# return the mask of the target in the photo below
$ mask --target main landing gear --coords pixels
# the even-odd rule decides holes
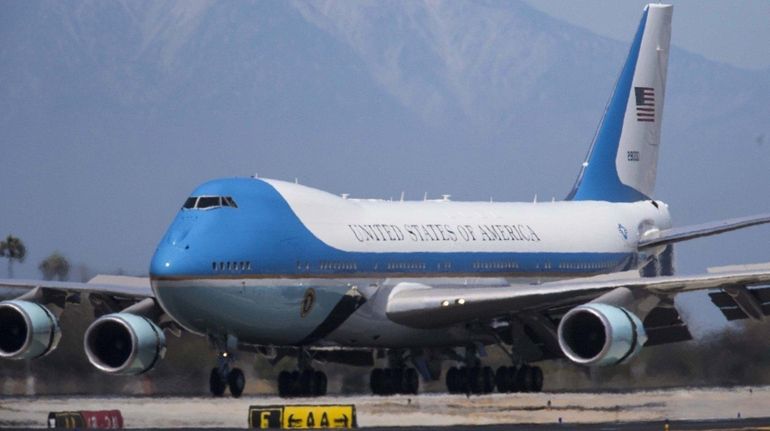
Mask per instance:
[[[311,354],[304,349],[300,349],[298,353],[298,370],[294,371],[280,371],[278,381],[278,391],[280,397],[307,397],[324,396],[327,392],[327,385],[328,381],[325,372],[314,370],[311,365],[312,359]]]
[[[245,377],[243,371],[238,368],[230,368],[234,360],[233,356],[223,351],[218,357],[219,365],[211,370],[209,382],[211,394],[217,397],[223,396],[226,389],[229,388],[231,395],[236,398],[241,396],[245,387]]]
[[[498,368],[495,377],[495,382],[499,393],[522,392],[541,392],[543,385],[543,373],[540,367],[534,366],[522,365],[518,367],[511,366],[509,367],[503,366]]]
[[[452,367],[447,371],[446,378],[446,382],[447,388],[450,394],[487,394],[493,392],[495,387],[495,376],[492,368],[488,367],[473,366],[475,367]]]
[[[409,394],[417,394],[419,389],[419,376],[414,368],[396,367],[398,368],[377,368],[373,369],[370,375],[370,386],[373,394],[378,395]]]
[[[411,394],[417,394],[419,390],[419,375],[415,369],[407,366],[407,361],[409,358],[409,353],[403,350],[389,350],[387,353],[388,368],[375,368],[371,371],[370,378],[370,387],[373,394],[378,395]]]
[[[522,392],[541,392],[543,385],[543,373],[540,367],[527,365],[518,357],[504,348],[503,349],[509,356],[514,364],[521,364],[517,366],[500,366],[495,373],[489,366],[482,366],[478,346],[470,345],[465,348],[465,356],[455,355],[455,360],[466,365],[461,367],[451,367],[446,374],[446,384],[449,394],[488,394],[494,392],[495,388],[501,393]]]
[[[278,389],[280,397],[297,397],[304,396],[309,397],[326,395],[327,389],[327,378],[325,373],[308,368],[301,371],[281,371],[278,380]]]
[[[446,385],[450,394],[486,394],[494,392],[495,386],[500,393],[523,392],[541,392],[543,385],[543,374],[540,367],[523,365],[519,367],[511,366],[500,366],[495,373],[490,367],[451,367],[446,374]]]

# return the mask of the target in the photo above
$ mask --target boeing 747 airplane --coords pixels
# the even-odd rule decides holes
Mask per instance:
[[[211,370],[210,393],[240,395],[246,386],[243,372],[233,366],[236,355],[246,352],[266,355],[274,362],[286,357],[297,358],[297,370],[280,372],[277,389],[282,396],[324,396],[328,379],[317,367],[326,361],[373,367],[370,381],[373,394],[417,393],[420,381],[444,379],[449,393],[541,391],[544,376],[536,362],[560,357],[585,366],[610,366],[631,360],[642,347],[692,338],[672,299],[679,292],[723,288],[721,300],[737,316],[763,316],[770,308],[754,288],[770,282],[770,270],[731,271],[691,276],[674,276],[673,243],[769,222],[770,214],[688,227],[673,227],[667,204],[653,198],[664,100],[672,14],[671,5],[651,4],[646,7],[599,127],[573,189],[564,201],[523,203],[455,202],[450,200],[390,201],[342,197],[298,184],[252,177],[218,179],[199,185],[187,199],[156,249],[149,268],[149,281],[100,277],[88,283],[3,280],[0,285],[22,290],[15,299],[0,302],[0,358],[36,359],[54,350],[60,337],[58,318],[65,306],[89,300],[97,314],[84,336],[84,349],[91,364],[109,374],[139,374],[149,371],[164,357],[167,335],[187,331],[207,337],[220,354],[218,364]],[[503,348],[511,362],[494,370],[483,363],[487,347]]]

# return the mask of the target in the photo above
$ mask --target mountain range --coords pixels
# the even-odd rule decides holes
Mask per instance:
[[[255,175],[292,180],[334,192],[363,197],[422,199],[451,194],[453,199],[520,200],[563,198],[575,180],[629,46],[559,21],[518,1],[260,1],[244,2],[182,1],[95,1],[7,1],[0,16],[0,139],[3,163],[0,178],[5,200],[0,227],[26,240],[31,259],[16,274],[36,277],[36,263],[55,249],[100,271],[120,268],[130,273],[144,274],[154,246],[187,194],[199,183],[216,176]],[[679,225],[770,211],[767,186],[770,181],[770,71],[745,70],[714,62],[672,46],[656,197],[669,202]],[[760,228],[680,247],[679,267],[690,272],[711,264],[770,259],[765,232]]]

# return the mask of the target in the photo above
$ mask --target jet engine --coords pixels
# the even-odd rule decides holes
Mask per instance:
[[[128,313],[113,313],[101,317],[92,323],[86,331],[84,338],[84,347],[88,358],[92,365],[102,371],[113,374],[125,374],[129,375],[138,374],[148,371],[161,359],[165,356],[166,346],[165,336],[160,328],[148,318]]]
[[[618,364],[636,355],[647,340],[646,334],[641,320],[635,315],[624,308],[606,304],[596,303],[589,303],[573,308],[563,317],[558,328],[558,340],[560,347],[566,356],[575,363],[588,366],[598,366]]]
[[[11,359],[31,359],[43,356],[55,349],[61,337],[61,330],[57,319],[49,309],[42,305],[32,302],[20,300],[0,301],[0,358]]]

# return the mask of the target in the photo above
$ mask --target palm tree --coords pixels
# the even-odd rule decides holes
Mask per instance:
[[[23,262],[26,256],[26,247],[20,239],[9,234],[4,241],[0,241],[0,257],[4,257],[8,259],[8,277],[13,279],[13,269],[12,265],[14,260],[19,262]]]
[[[39,264],[38,268],[42,272],[44,280],[53,280],[55,277],[62,281],[67,280],[70,267],[70,265],[66,258],[58,252],[54,252]]]

